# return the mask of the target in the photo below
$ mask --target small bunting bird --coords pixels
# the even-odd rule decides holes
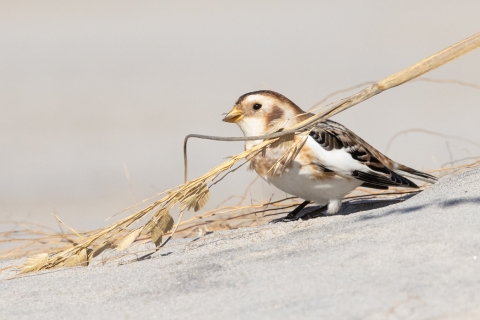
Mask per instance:
[[[337,213],[345,196],[358,187],[378,189],[386,189],[394,187],[419,188],[416,184],[407,177],[435,184],[437,179],[433,176],[395,162],[377,150],[344,126],[331,120],[325,120],[309,127],[305,136],[295,135],[290,143],[282,143],[250,158],[250,166],[265,180],[284,192],[306,200],[282,220],[288,221],[298,219],[297,214],[312,201],[321,206],[329,214]],[[305,112],[285,96],[269,90],[263,90],[244,94],[239,98],[230,112],[224,117],[223,121],[237,124],[243,132],[244,136],[259,136],[269,134],[294,125],[314,115]],[[293,146],[298,146],[299,151],[295,152],[290,162],[286,160],[286,155]],[[248,150],[263,140],[246,141],[245,146]],[[285,165],[278,171],[279,164]]]

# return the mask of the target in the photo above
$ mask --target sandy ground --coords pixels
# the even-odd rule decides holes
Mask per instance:
[[[85,318],[104,319],[160,318],[179,319],[403,319],[480,319],[480,170],[476,169],[444,180],[422,193],[403,202],[370,210],[364,210],[379,205],[375,203],[345,206],[341,214],[312,220],[278,224],[210,234],[194,240],[179,240],[149,260],[131,263],[133,255],[103,265],[98,264],[87,267],[46,272],[12,279],[13,271],[1,273],[0,314],[3,319]],[[2,267],[20,262],[2,262]]]

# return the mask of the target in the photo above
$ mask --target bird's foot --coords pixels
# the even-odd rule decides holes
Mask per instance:
[[[306,200],[291,212],[285,217],[273,220],[269,223],[287,222],[296,221],[300,219],[302,217],[297,217],[297,214],[307,205],[312,201],[310,201]]]
[[[292,216],[288,215],[284,217],[272,220],[269,223],[275,224],[273,223],[287,222],[291,222],[300,220],[305,221],[316,218],[324,216],[326,216],[324,208],[323,207],[321,208],[310,212],[298,217],[296,216]]]
[[[269,222],[273,224],[283,222],[288,222],[297,221],[301,219],[301,217],[297,217],[296,215],[292,215],[288,214],[287,216],[281,218],[275,219]]]
[[[328,206],[323,206],[319,208],[311,211],[307,213],[300,217],[304,221],[320,217],[327,216],[326,211],[328,208]]]

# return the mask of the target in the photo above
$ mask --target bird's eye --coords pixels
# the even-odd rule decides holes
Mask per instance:
[[[262,106],[263,105],[256,103],[258,104],[254,104],[253,109],[257,110],[261,108]]]

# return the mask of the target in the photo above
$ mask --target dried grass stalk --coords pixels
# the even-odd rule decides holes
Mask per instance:
[[[282,175],[285,170],[293,161],[296,157],[306,142],[308,138],[310,130],[309,132],[297,134],[297,137],[299,137],[296,142],[290,145],[284,154],[277,159],[277,160],[268,171],[267,175],[271,170],[273,175]],[[284,137],[282,137],[277,140],[280,140]]]

